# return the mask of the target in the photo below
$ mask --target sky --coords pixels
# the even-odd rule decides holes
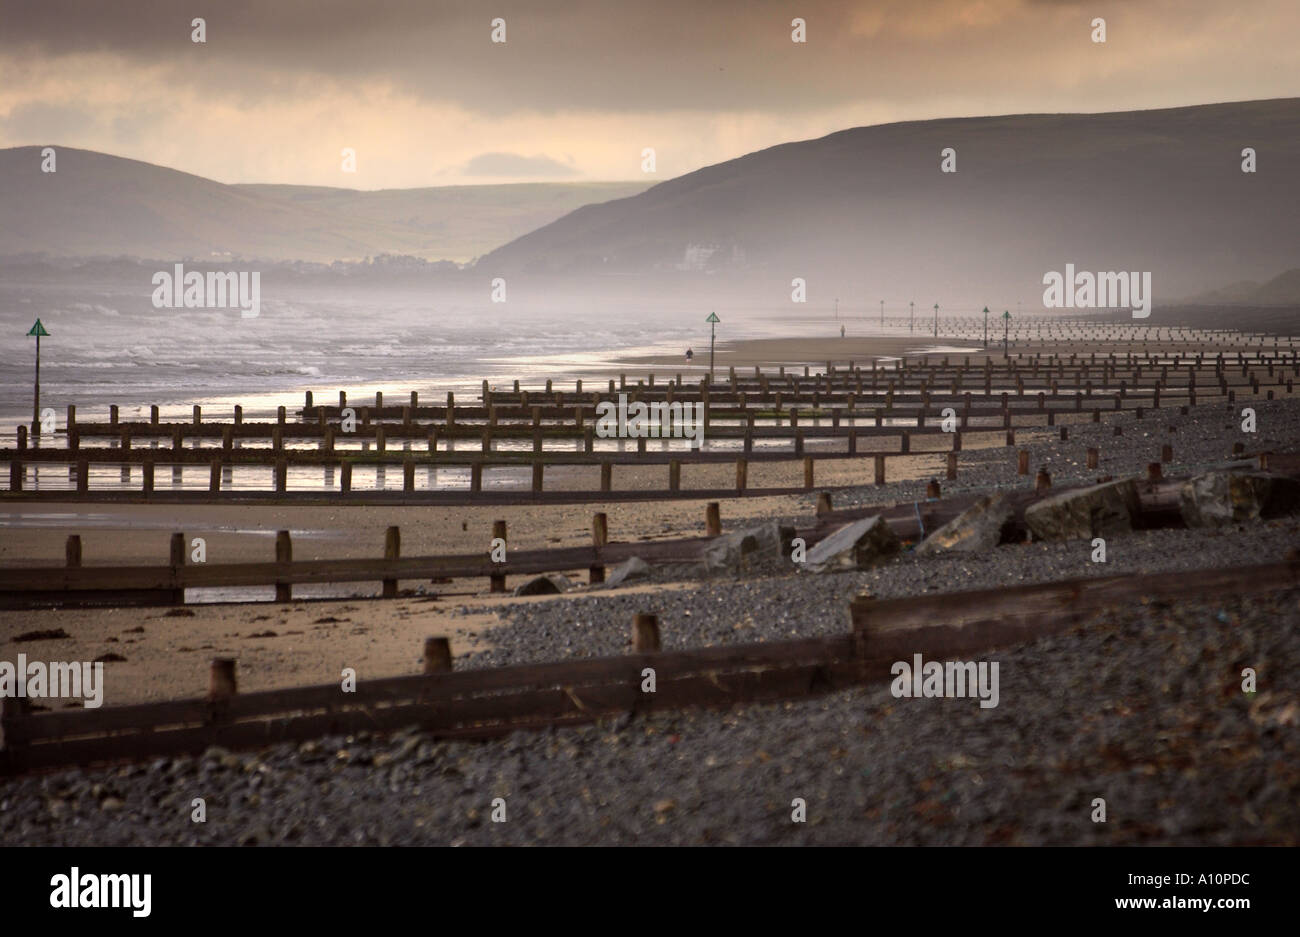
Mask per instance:
[[[384,0],[0,0],[0,146],[69,145],[164,165],[224,182],[293,183],[368,189],[531,181],[662,180],[770,146],[863,125],[941,117],[1040,112],[1100,112],[1300,95],[1300,3],[1295,0],[877,0],[873,2],[735,0],[486,0],[479,2]],[[1093,42],[1094,18],[1105,18],[1106,42]],[[203,17],[206,42],[193,42],[193,18]],[[806,42],[792,42],[794,19],[803,19]],[[496,18],[504,20],[504,42],[492,42]],[[345,170],[344,148],[355,151],[354,172]],[[653,172],[643,156],[654,149]]]

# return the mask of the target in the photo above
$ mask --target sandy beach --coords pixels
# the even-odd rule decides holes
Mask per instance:
[[[0,660],[55,648],[63,659],[94,659],[113,652],[127,659],[109,663],[115,704],[202,693],[211,657],[238,656],[242,686],[251,690],[331,681],[346,660],[372,678],[410,673],[417,669],[424,636],[447,635],[462,666],[485,647],[481,632],[500,623],[497,611],[512,598],[488,594],[486,580],[400,583],[407,596],[395,602],[376,601],[378,582],[297,589],[304,599],[287,604],[269,603],[272,589],[242,590],[236,603],[221,595],[193,594],[186,609],[92,609],[0,611]],[[590,544],[592,514],[606,512],[611,543],[703,536],[706,499],[674,501],[492,506],[132,505],[15,502],[0,508],[0,564],[11,567],[62,565],[66,536],[80,533],[85,566],[165,563],[172,532],[205,539],[208,562],[253,562],[273,559],[275,531],[290,530],[297,560],[381,556],[387,526],[401,527],[403,556],[486,553],[495,520],[506,520],[510,549],[530,550]],[[864,437],[858,441],[863,458],[819,461],[814,491],[793,496],[726,498],[720,504],[725,531],[768,517],[812,517],[816,489],[852,486],[854,504],[891,503],[929,478],[944,478],[944,455],[930,452],[888,460],[888,486],[873,486],[872,450],[895,448],[895,440]],[[826,360],[867,362],[935,347],[929,340],[854,337],[765,339],[720,344],[716,367],[824,367]],[[750,488],[803,486],[801,459],[750,463]],[[964,433],[962,466],[973,459],[1011,462],[1002,431]],[[683,465],[682,488],[729,488],[735,484],[733,464]],[[595,490],[600,486],[597,467],[564,466],[548,471],[548,490]],[[616,489],[664,489],[668,466],[617,466]],[[1017,445],[1037,450],[1053,449],[1056,430],[1021,428]],[[628,377],[673,373],[667,358],[627,360]],[[61,628],[69,635],[57,642],[14,643],[25,632]],[[1087,414],[1062,414],[1061,424],[1088,428]],[[920,437],[916,446],[947,447],[946,441]],[[586,581],[585,570],[570,573],[574,584]],[[525,577],[511,577],[507,584],[512,589]]]
[[[824,368],[826,362],[845,363],[852,361],[862,365],[881,359],[914,355],[939,345],[949,345],[945,340],[918,335],[904,337],[888,336],[847,336],[843,338],[830,334],[838,329],[836,322],[817,322],[818,330],[828,333],[825,337],[762,338],[719,342],[715,349],[715,371],[725,372],[730,367],[751,369],[756,366],[766,369],[807,365]],[[637,356],[624,358],[619,361],[648,370],[659,368],[664,374],[680,370],[703,373],[708,370],[709,350],[707,341],[693,348],[695,357],[688,363],[683,355]],[[983,354],[983,349],[972,344],[960,346],[970,348],[969,355]]]
[[[57,653],[60,659],[92,660],[111,653],[127,659],[108,663],[112,704],[188,696],[204,693],[209,659],[219,656],[238,657],[241,687],[249,691],[327,682],[337,679],[341,666],[352,666],[367,678],[416,673],[425,636],[449,636],[456,658],[482,649],[481,631],[500,623],[496,611],[508,601],[549,601],[548,597],[523,600],[489,594],[486,579],[400,583],[412,595],[395,601],[377,601],[378,582],[296,589],[311,599],[284,604],[269,602],[272,589],[242,590],[243,597],[261,601],[213,602],[213,595],[191,594],[186,608],[0,610],[0,660],[14,660],[17,654]],[[9,504],[0,513],[0,564],[11,567],[62,565],[67,535],[81,534],[84,565],[152,565],[166,562],[172,532],[204,538],[208,562],[253,562],[273,559],[275,531],[291,530],[296,561],[382,555],[386,527],[401,527],[403,556],[487,552],[495,520],[506,519],[509,548],[527,550],[590,544],[592,514],[606,512],[611,543],[703,536],[706,500],[597,504],[484,506],[79,505],[71,503]],[[792,496],[730,498],[721,503],[724,531],[772,516],[812,517],[816,491]],[[818,463],[818,486],[870,485],[873,468],[871,457]],[[942,454],[890,459],[890,484],[942,476]],[[801,460],[752,464],[751,486],[798,486],[802,484]],[[683,487],[724,487],[734,483],[734,467],[725,464],[684,466]],[[619,474],[646,487],[663,488],[664,467],[628,467]],[[55,642],[14,642],[24,632],[61,629],[69,636]],[[1000,433],[970,434],[969,451],[1002,446]],[[574,570],[570,579],[585,584],[586,572]],[[598,487],[595,468],[584,487]],[[528,577],[508,577],[511,590]]]

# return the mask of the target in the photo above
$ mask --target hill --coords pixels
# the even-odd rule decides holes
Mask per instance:
[[[389,253],[464,262],[586,203],[640,191],[643,183],[559,183],[443,187],[373,191],[280,185],[227,185],[176,170],[86,150],[56,146],[57,173],[41,173],[40,146],[0,149],[0,256],[45,254],[56,257],[127,256],[154,259],[218,259],[226,257],[329,262]]]
[[[1293,268],[1262,284],[1254,281],[1241,281],[1222,288],[1204,292],[1188,300],[1188,304],[1221,304],[1263,306],[1300,306],[1300,268]]]
[[[1292,264],[1300,236],[1300,98],[1117,113],[1020,115],[907,122],[845,130],[819,139],[776,146],[659,184],[638,195],[583,207],[486,255],[478,265],[500,273],[630,273],[695,268],[788,284],[795,276],[809,277],[809,303],[819,283],[868,297],[915,297],[920,304],[959,296],[1040,303],[1044,272],[1063,269],[1152,271],[1157,302],[1231,281],[1264,277]],[[1241,150],[1248,145],[1257,151],[1258,173],[1241,172]],[[940,173],[941,150],[956,150],[957,172]],[[818,300],[830,303],[825,287]]]

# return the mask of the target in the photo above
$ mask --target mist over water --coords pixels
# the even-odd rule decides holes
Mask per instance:
[[[154,309],[145,273],[140,284],[0,283],[0,313],[4,334],[0,359],[0,415],[6,433],[31,418],[34,340],[24,335],[38,315],[50,333],[41,346],[41,406],[54,408],[62,427],[67,404],[76,404],[80,419],[106,420],[110,403],[120,405],[122,420],[136,419],[154,403],[173,417],[186,416],[193,403],[213,408],[212,419],[228,419],[236,402],[250,412],[302,405],[302,390],[312,389],[320,403],[335,402],[340,389],[362,401],[380,389],[395,400],[413,390],[426,394],[452,390],[478,397],[481,382],[560,380],[609,367],[616,357],[642,353],[681,356],[689,345],[697,352],[696,365],[707,362],[709,327],[703,320],[714,307],[723,319],[718,340],[790,334],[798,329],[790,314],[776,309],[726,308],[680,296],[638,298],[625,290],[602,298],[559,299],[557,293],[511,292],[506,303],[490,303],[489,290],[297,286],[292,289],[264,287],[260,316],[242,319],[238,309]]]

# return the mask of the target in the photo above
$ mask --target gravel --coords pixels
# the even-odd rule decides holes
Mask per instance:
[[[1165,476],[1193,474],[1233,460],[1232,443],[1243,443],[1247,452],[1295,450],[1300,442],[1300,396],[1286,396],[1273,400],[1248,400],[1191,407],[1185,416],[1176,409],[1146,410],[1142,421],[1131,411],[1102,411],[1102,423],[1093,424],[1088,414],[1066,414],[1056,428],[1017,428],[1016,445],[964,450],[959,454],[958,479],[944,480],[942,463],[936,470],[945,495],[1019,489],[1033,486],[1033,474],[1043,465],[1049,470],[1054,487],[1093,483],[1102,476],[1146,476],[1147,464],[1160,460],[1162,445],[1172,445],[1174,459],[1163,466]],[[925,498],[925,479],[835,492],[835,508],[847,508]],[[1241,410],[1247,406],[1256,410],[1257,433],[1241,433]],[[1017,476],[1017,451],[1029,448],[1031,476]],[[1086,469],[1086,451],[1090,446],[1099,450],[1099,468]],[[1059,438],[1060,425],[1067,426],[1069,439],[1063,443]],[[915,446],[926,447],[933,443],[919,436]],[[810,512],[816,500],[810,495],[807,501]],[[1122,428],[1123,436],[1114,436],[1115,426]],[[1085,422],[1065,423],[1074,418]]]
[[[1217,529],[1142,531],[1108,539],[1106,563],[1092,563],[1090,541],[1006,545],[987,552],[920,556],[908,552],[892,563],[862,572],[822,575],[802,573],[701,582],[686,588],[627,594],[598,592],[540,603],[512,603],[500,611],[507,624],[483,631],[483,638],[491,647],[474,655],[468,665],[475,668],[630,653],[633,615],[650,612],[659,616],[662,647],[669,649],[841,633],[849,630],[848,603],[859,592],[889,598],[1131,573],[1152,573],[1271,562],[1300,543],[1300,516],[1291,516],[1249,525]]]
[[[0,841],[9,844],[656,844],[739,843],[982,844],[1296,844],[1300,831],[1300,589],[1263,598],[1210,604],[1154,603],[1099,617],[1088,626],[989,656],[1000,664],[1000,703],[984,710],[972,699],[895,699],[883,684],[802,702],[613,720],[583,728],[516,734],[491,743],[435,742],[416,732],[326,739],[239,755],[220,751],[99,772],[73,771],[7,780],[0,788]],[[1258,693],[1242,693],[1241,669],[1258,670]],[[206,801],[206,823],[192,822],[192,799]],[[791,821],[795,797],[806,802],[807,823]],[[1105,800],[1106,822],[1093,822],[1096,797]],[[506,818],[493,823],[494,798]]]

